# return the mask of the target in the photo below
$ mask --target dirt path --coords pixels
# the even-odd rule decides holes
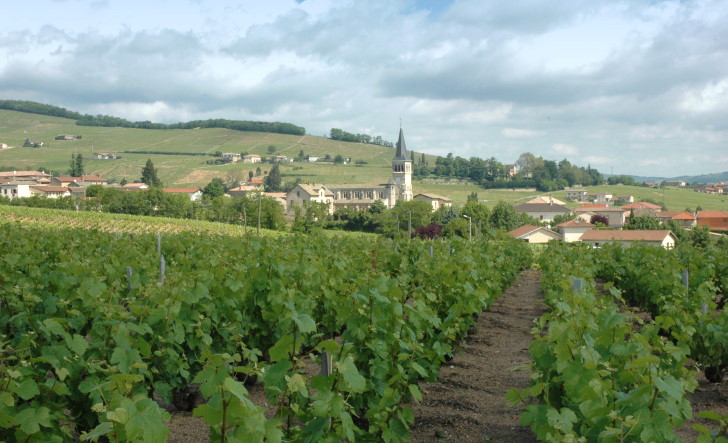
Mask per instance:
[[[528,347],[532,340],[531,331],[533,321],[546,311],[540,290],[539,271],[527,270],[522,272],[514,284],[486,311],[479,317],[475,333],[468,337],[465,344],[452,361],[442,366],[438,382],[421,384],[424,397],[422,404],[413,406],[416,421],[411,432],[413,442],[475,442],[492,441],[516,443],[537,441],[529,429],[518,425],[522,408],[512,406],[505,399],[506,392],[512,388],[526,388],[530,383],[530,359]]]

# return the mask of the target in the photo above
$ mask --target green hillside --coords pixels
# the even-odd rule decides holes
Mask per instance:
[[[281,165],[285,181],[299,177],[303,180],[337,184],[352,183],[379,183],[387,180],[390,175],[390,162],[394,151],[390,148],[368,144],[340,142],[321,137],[308,135],[300,136],[258,132],[246,132],[224,129],[174,129],[166,130],[79,126],[69,119],[14,111],[0,110],[0,143],[5,143],[15,148],[0,151],[0,166],[10,166],[20,169],[34,169],[41,166],[52,170],[67,171],[72,153],[82,153],[87,172],[119,180],[125,176],[128,180],[137,179],[147,158],[151,158],[159,172],[161,179],[170,186],[204,185],[215,177],[247,178],[248,171],[259,166],[265,171],[272,165],[252,165],[239,163],[234,165],[208,165],[204,163],[213,157],[198,156],[147,154],[148,151],[202,153],[213,154],[217,151],[256,154],[269,157],[269,147],[273,145],[276,154],[295,157],[303,150],[306,155],[350,157],[352,161],[363,160],[367,165],[330,165],[299,163]],[[96,152],[112,152],[123,158],[115,160],[92,160],[92,154]],[[83,139],[71,141],[53,140],[59,134],[81,135]],[[41,141],[45,144],[39,148],[21,147],[26,137],[33,141]]]
[[[306,155],[331,156],[341,155],[352,159],[352,164],[342,165],[298,162],[280,165],[284,181],[300,180],[335,185],[353,184],[372,185],[386,182],[391,176],[392,148],[375,145],[335,141],[324,137],[308,135],[301,136],[258,132],[245,132],[226,129],[138,129],[114,127],[79,126],[71,119],[6,110],[0,110],[0,142],[14,147],[0,151],[0,167],[13,167],[19,169],[35,169],[41,167],[66,173],[73,153],[82,153],[87,173],[100,175],[108,179],[120,180],[125,177],[130,181],[138,179],[148,157],[154,162],[165,185],[174,187],[203,186],[214,177],[247,179],[248,172],[260,166],[263,171],[270,169],[270,164],[248,164],[208,165],[204,162],[213,158],[204,156],[147,154],[148,151],[184,153],[246,152],[268,157],[269,146],[275,146],[275,153],[295,158],[302,149]],[[728,196],[709,195],[676,188],[659,189],[619,186],[589,187],[594,192],[609,190],[618,195],[631,194],[639,200],[645,198],[664,203],[670,209],[696,208],[728,210]],[[491,206],[501,200],[521,203],[542,194],[532,190],[485,190],[473,184],[450,184],[439,181],[413,182],[414,193],[432,193],[450,197],[456,205],[463,204],[471,192],[477,192],[480,200]],[[116,160],[92,160],[92,154],[96,152],[111,152],[123,157]],[[82,140],[68,141],[53,140],[59,134],[82,135]],[[33,141],[43,141],[45,146],[38,148],[21,147],[26,137]],[[558,191],[551,194],[556,198],[563,199],[566,191]],[[427,156],[429,163],[434,166],[435,157]],[[356,160],[366,161],[365,165],[353,165]],[[409,145],[415,152],[418,147]]]

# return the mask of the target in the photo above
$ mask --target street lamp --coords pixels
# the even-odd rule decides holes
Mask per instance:
[[[464,217],[469,220],[469,240],[472,240],[472,219],[470,216],[463,214],[463,218]]]

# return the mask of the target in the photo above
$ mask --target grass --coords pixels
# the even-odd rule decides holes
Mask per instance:
[[[394,153],[393,149],[374,145],[342,142],[312,135],[303,136],[235,131],[224,129],[157,130],[76,126],[74,120],[4,110],[0,110],[0,141],[16,148],[0,151],[0,165],[22,169],[34,169],[41,167],[61,171],[68,169],[72,153],[82,153],[87,173],[119,180],[125,176],[130,182],[140,177],[142,168],[148,158],[153,161],[164,184],[172,187],[203,186],[216,177],[243,181],[259,166],[263,172],[271,168],[271,164],[248,164],[208,165],[204,163],[213,157],[148,154],[121,154],[122,151],[149,151],[203,153],[226,152],[245,152],[268,156],[269,145],[275,146],[275,153],[295,158],[302,149],[305,154],[323,157],[327,154],[366,161],[367,165],[340,165],[299,162],[280,165],[284,181],[302,180],[330,185],[368,186],[386,183],[391,176],[391,159]],[[668,209],[702,208],[713,210],[728,210],[728,196],[710,195],[677,188],[655,189],[626,186],[595,186],[586,188],[592,193],[608,191],[618,195],[634,195],[636,200],[649,199],[664,203]],[[474,184],[432,182],[413,180],[414,193],[432,193],[452,198],[454,205],[463,205],[472,192],[477,192],[480,201],[491,207],[501,200],[518,204],[544,194],[536,191],[513,190],[485,190]],[[123,158],[116,160],[92,160],[93,152],[111,152],[120,154]],[[84,136],[80,141],[57,141],[53,138],[60,134],[76,134]],[[25,137],[46,143],[42,148],[22,148]],[[549,193],[560,200],[565,198],[565,190]],[[429,163],[434,165],[435,157],[427,156]]]

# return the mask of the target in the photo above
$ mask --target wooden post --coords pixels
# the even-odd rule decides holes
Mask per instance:
[[[160,254],[160,285],[164,286],[165,280],[166,262],[164,256]]]
[[[127,266],[126,269],[126,274],[128,282],[128,290],[131,291],[131,284],[132,268],[131,266]]]
[[[320,375],[325,376],[329,376],[332,372],[332,368],[333,364],[332,359],[332,355],[331,355],[324,351],[321,355],[321,366]]]

